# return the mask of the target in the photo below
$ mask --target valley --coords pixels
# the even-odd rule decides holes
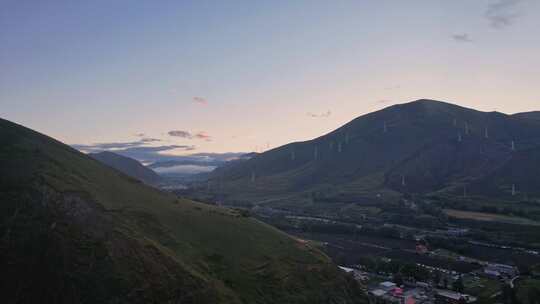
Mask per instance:
[[[540,40],[540,0],[391,1],[364,0],[328,1],[218,1],[80,0],[58,1],[0,1],[0,304],[540,304]]]
[[[236,210],[201,203],[180,198],[147,185],[51,138],[5,120],[0,120],[0,166],[2,173],[0,180],[0,222],[2,274],[0,278],[2,297],[8,303],[271,303],[277,301],[291,303],[365,303],[365,298],[359,284],[344,274],[319,250]]]
[[[506,286],[514,276],[502,277],[489,275],[492,265],[509,265],[526,281],[535,278],[531,271],[540,265],[540,183],[535,172],[537,167],[540,126],[526,115],[509,116],[499,113],[484,113],[436,101],[420,100],[384,109],[356,119],[335,131],[311,141],[286,145],[210,172],[209,180],[191,182],[187,189],[174,191],[179,197],[188,197],[209,203],[238,209],[303,240],[313,242],[339,265],[362,272],[362,283],[371,288],[371,278],[391,280],[401,267],[419,268],[420,278],[413,272],[407,274],[410,281],[428,281],[433,288],[454,289],[451,282],[462,279],[480,303],[492,303],[493,299],[507,295]],[[473,288],[478,280],[491,286],[491,293],[485,293],[482,288]],[[446,274],[448,283],[441,286],[437,278]],[[390,269],[380,270],[381,265],[387,265]]]

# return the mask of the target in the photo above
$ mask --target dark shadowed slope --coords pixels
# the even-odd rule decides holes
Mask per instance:
[[[319,251],[253,219],[233,211],[178,199],[158,191],[124,175],[73,149],[48,137],[4,120],[0,120],[0,270],[0,291],[3,303],[355,303],[362,302],[362,295],[355,282],[345,276]]]
[[[527,119],[534,120],[540,123],[540,111],[534,111],[530,112],[525,112],[513,114],[512,116],[516,118],[523,119]]]
[[[105,152],[93,153],[88,154],[93,158],[125,174],[143,182],[149,185],[157,185],[161,179],[159,175],[152,170],[146,167],[134,159],[127,157],[108,151],[103,151]]]
[[[396,105],[359,117],[330,133],[310,141],[292,143],[261,154],[249,160],[218,169],[212,175],[212,181],[222,196],[233,201],[255,201],[265,197],[274,197],[297,193],[319,192],[331,197],[357,197],[371,198],[380,193],[388,195],[403,193],[428,193],[436,191],[451,192],[465,184],[484,179],[512,160],[518,152],[540,146],[540,125],[531,119],[494,112],[482,112],[435,100],[419,100],[409,103]],[[504,193],[509,187],[505,184],[496,184],[497,193]],[[540,195],[540,184],[531,185],[528,190]],[[520,179],[528,178],[529,171],[521,171]]]

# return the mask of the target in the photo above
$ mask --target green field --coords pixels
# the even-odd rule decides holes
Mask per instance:
[[[478,297],[480,303],[492,303],[493,300],[492,295],[493,295],[500,291],[501,287],[501,283],[496,280],[485,278],[479,278],[478,280],[474,280],[470,277],[465,277],[464,282],[465,289],[465,293]]]
[[[526,279],[524,280],[520,280],[516,282],[517,288],[517,296],[521,303],[526,304],[533,304],[540,303],[540,279]]]
[[[534,221],[526,218],[514,216],[504,215],[492,213],[469,211],[450,209],[443,209],[444,213],[449,216],[454,218],[463,219],[475,220],[482,221],[499,222],[511,224],[528,225],[540,225],[540,222]]]

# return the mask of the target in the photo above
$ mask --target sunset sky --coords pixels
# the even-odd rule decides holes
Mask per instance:
[[[261,151],[290,142],[314,138],[332,130],[360,115],[394,104],[421,98],[438,99],[481,110],[511,113],[540,109],[540,0],[466,0],[280,1],[152,1],[132,0],[52,1],[0,0],[0,117],[22,124],[70,144],[104,147],[153,147],[164,153],[180,153]]]

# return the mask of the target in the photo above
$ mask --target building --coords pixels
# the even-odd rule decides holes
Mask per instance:
[[[428,290],[432,288],[431,284],[430,284],[426,282],[422,282],[418,281],[417,283],[416,281],[416,286],[419,288],[426,290]]]
[[[438,304],[454,304],[471,303],[475,303],[477,299],[474,297],[469,295],[451,291],[449,290],[441,290],[439,289],[435,291],[435,303]]]
[[[468,234],[469,233],[469,229],[467,228],[448,228],[447,232],[446,233],[451,236],[463,236]]]
[[[417,254],[421,254],[422,255],[428,253],[428,250],[427,246],[426,246],[422,244],[417,244],[415,248]]]
[[[380,289],[387,291],[391,290],[397,287],[395,283],[387,281],[383,282],[382,281],[379,285]]]
[[[354,269],[352,268],[347,267],[343,266],[339,266],[340,269],[347,273],[353,273],[354,271]]]
[[[347,273],[348,273],[352,274],[355,279],[359,281],[365,281],[369,279],[369,277],[367,273],[359,270],[348,267],[343,266],[339,266],[340,269]]]
[[[394,283],[390,282],[382,282],[369,290],[368,295],[369,303],[374,304],[433,304],[432,297],[429,292],[421,288],[414,288],[406,289],[398,287]]]
[[[492,277],[503,278],[512,278],[516,276],[519,272],[517,268],[518,267],[502,264],[491,263],[484,267],[484,274],[485,274]]]

